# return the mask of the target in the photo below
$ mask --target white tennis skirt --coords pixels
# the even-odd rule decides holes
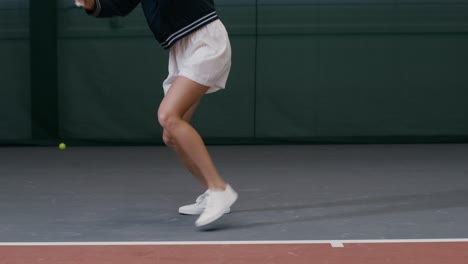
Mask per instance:
[[[183,76],[205,86],[209,87],[208,94],[225,88],[231,66],[231,48],[228,34],[222,22],[218,19],[208,24],[189,35],[179,40],[170,48],[169,55],[168,76],[163,84],[164,92],[166,95],[174,80],[179,76]]]

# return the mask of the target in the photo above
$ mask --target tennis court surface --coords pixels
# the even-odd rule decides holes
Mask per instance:
[[[450,144],[410,145],[288,145],[266,146],[210,146],[209,149],[222,174],[239,193],[239,200],[234,206],[231,213],[207,230],[199,230],[194,226],[195,216],[184,216],[177,213],[178,206],[192,202],[202,191],[167,148],[155,146],[137,147],[70,147],[65,151],[47,147],[13,147],[0,149],[0,264],[73,263],[114,263],[372,263],[465,263],[468,258],[468,176],[468,144]]]

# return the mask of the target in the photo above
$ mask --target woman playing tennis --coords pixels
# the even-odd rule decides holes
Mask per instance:
[[[219,174],[213,162],[199,133],[190,125],[190,121],[201,99],[204,95],[224,88],[228,77],[231,65],[231,50],[229,38],[224,26],[218,18],[213,0],[75,0],[76,4],[86,9],[87,13],[99,17],[124,16],[131,12],[137,5],[141,3],[148,24],[157,40],[165,49],[169,49],[169,73],[163,85],[165,95],[159,107],[157,115],[159,122],[163,128],[163,139],[166,145],[174,151],[184,166],[200,181],[206,192],[197,198],[196,203],[180,207],[179,214],[200,215],[195,223],[199,228],[215,221],[228,212],[238,196],[231,186],[224,181]]]

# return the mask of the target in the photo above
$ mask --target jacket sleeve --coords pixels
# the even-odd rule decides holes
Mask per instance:
[[[99,17],[125,16],[131,12],[142,0],[96,0],[96,5],[94,10],[88,10],[87,13],[94,16]]]

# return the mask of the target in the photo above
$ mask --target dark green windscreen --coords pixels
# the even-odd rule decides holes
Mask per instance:
[[[430,138],[437,143],[442,136],[463,141],[468,138],[468,0],[216,0],[219,14],[230,34],[233,51],[232,71],[225,91],[206,96],[194,117],[193,123],[207,141],[230,143],[287,140],[306,142],[332,141],[344,138],[357,143],[377,138],[377,142],[389,142],[389,138],[407,137],[411,139]],[[0,0],[0,119],[0,143],[24,143],[44,140],[72,140],[88,142],[161,143],[161,129],[157,121],[156,112],[163,95],[161,82],[166,78],[168,55],[154,39],[147,26],[140,6],[126,18],[97,19],[88,16],[70,0],[60,0],[56,3],[42,4],[19,0]]]
[[[0,121],[0,141],[23,140],[31,139],[31,118],[30,95],[30,68],[29,13],[29,4],[28,0],[0,0]]]
[[[257,137],[299,138],[318,137],[348,137],[468,135],[468,48],[468,1],[352,1],[265,1],[259,6],[257,87]]]

